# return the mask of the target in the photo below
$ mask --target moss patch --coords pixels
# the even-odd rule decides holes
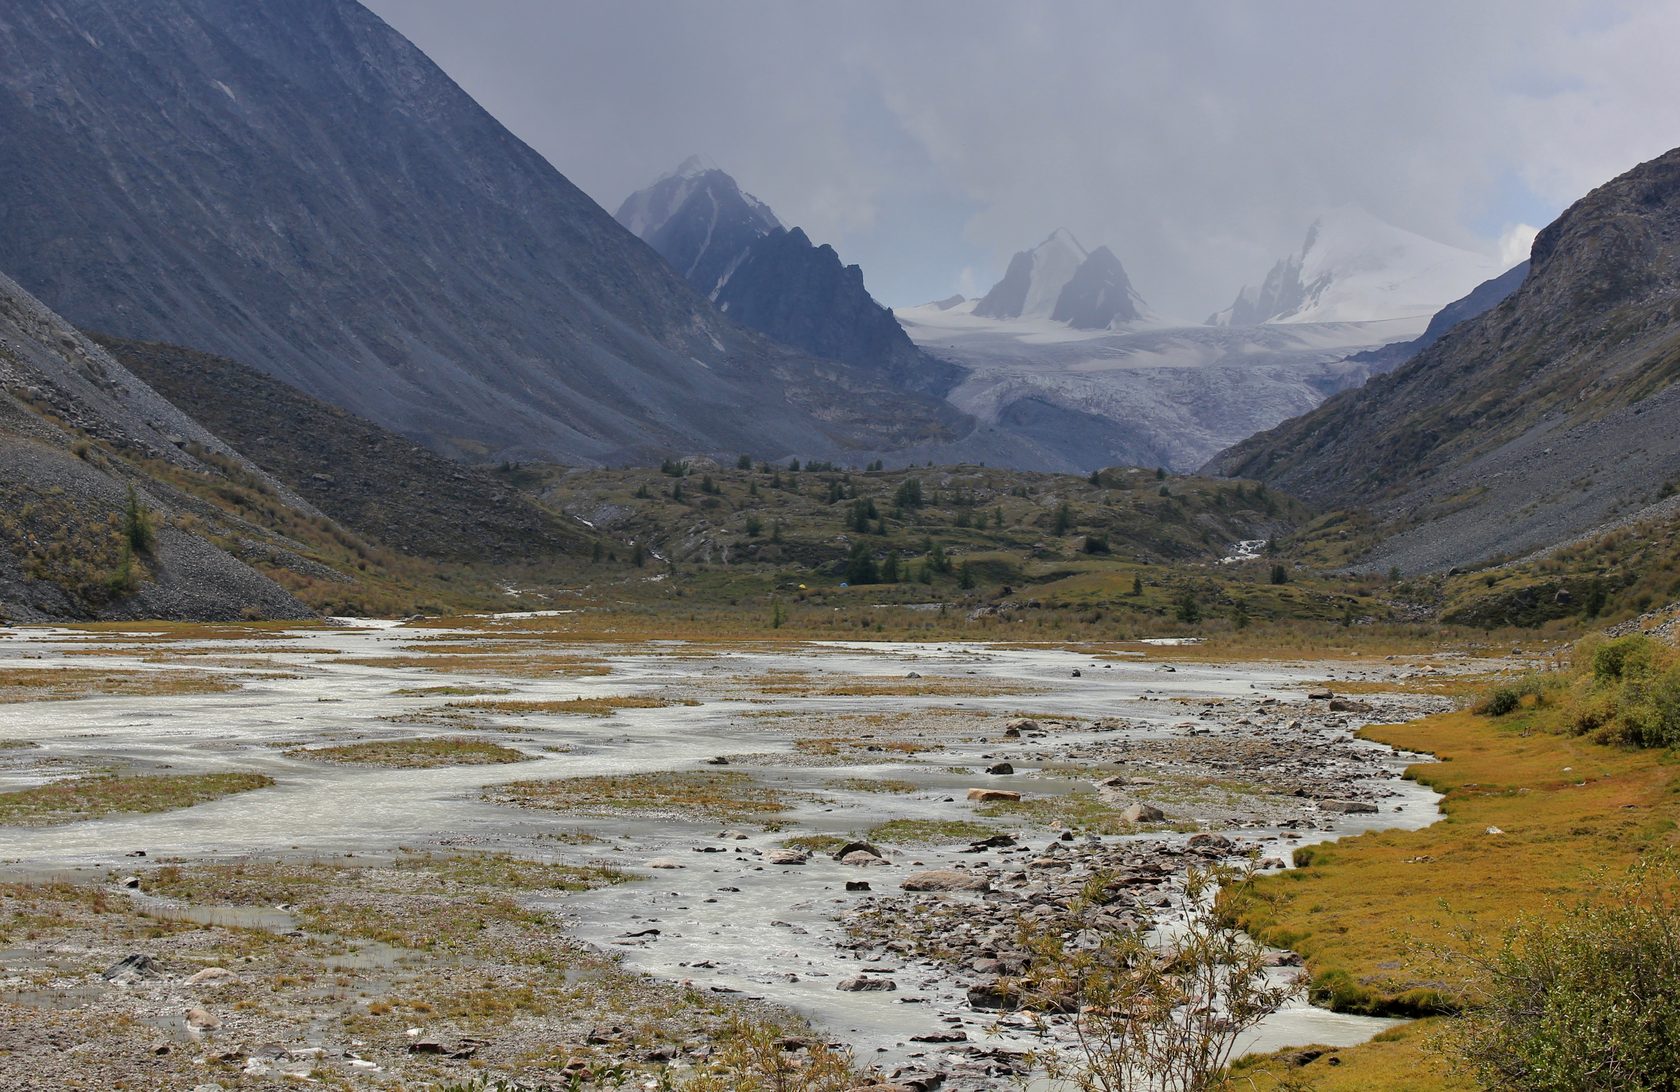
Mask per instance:
[[[741,772],[662,772],[513,782],[486,792],[486,799],[528,807],[585,815],[633,814],[654,817],[699,818],[734,820],[772,816],[786,809],[784,797]]]
[[[270,786],[274,779],[258,773],[225,773],[91,777],[64,780],[45,785],[0,794],[0,825],[35,826],[65,823],[123,813],[151,813],[187,807],[232,794]]]
[[[370,765],[389,768],[431,768],[449,766],[503,764],[528,760],[532,757],[519,750],[489,742],[460,737],[434,737],[428,738],[370,741],[325,747],[295,748],[284,752],[289,756],[343,764]]]

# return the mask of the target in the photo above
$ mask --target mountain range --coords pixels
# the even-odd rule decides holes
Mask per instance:
[[[141,19],[120,0],[20,0],[0,8],[0,247],[6,272],[72,323],[116,336],[167,341],[232,358],[446,453],[465,458],[541,458],[576,463],[637,461],[684,449],[837,456],[965,435],[973,426],[939,401],[886,385],[877,374],[786,347],[730,321],[546,161],[508,132],[408,41],[352,0],[156,0]]]
[[[1680,475],[1680,149],[1589,193],[1538,235],[1530,261],[1510,270],[1344,207],[1316,220],[1301,247],[1205,325],[1172,325],[1151,314],[1116,254],[1059,231],[1017,256],[986,295],[891,311],[871,297],[862,274],[710,164],[692,159],[607,213],[490,117],[414,47],[352,0],[155,0],[141,20],[116,0],[21,0],[0,9],[0,260],[17,279],[0,279],[0,606],[7,617],[292,617],[325,603],[351,611],[420,603],[444,565],[554,566],[601,545],[599,535],[558,501],[568,472],[550,467],[523,477],[520,462],[643,465],[686,455],[908,464],[964,462],[1085,474],[1119,464],[1206,471],[1262,481],[1326,511],[1363,511],[1375,537],[1357,565],[1421,573],[1518,557],[1666,508]]]

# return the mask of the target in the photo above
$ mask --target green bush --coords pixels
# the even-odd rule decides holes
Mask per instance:
[[[1599,683],[1627,680],[1648,672],[1657,660],[1658,647],[1654,639],[1641,635],[1629,635],[1604,642],[1592,650],[1592,672],[1594,680]]]
[[[1680,1069],[1680,913],[1670,859],[1642,865],[1597,900],[1557,907],[1558,920],[1526,919],[1493,941],[1466,929],[1458,947],[1435,953],[1458,977],[1469,1008],[1434,1045],[1475,1076],[1482,1087],[1537,1092],[1651,1092],[1674,1089]]]
[[[1517,710],[1521,702],[1521,696],[1514,688],[1500,687],[1491,692],[1475,707],[1475,711],[1488,716],[1501,717]]]

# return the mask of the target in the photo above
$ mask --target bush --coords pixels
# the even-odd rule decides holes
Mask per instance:
[[[1206,1092],[1231,1086],[1224,1075],[1240,1040],[1256,1025],[1300,992],[1298,981],[1268,977],[1264,950],[1219,913],[1212,895],[1223,884],[1225,896],[1245,897],[1253,874],[1191,868],[1178,906],[1179,924],[1174,931],[1155,932],[1144,927],[1092,929],[1084,943],[1022,923],[1022,943],[1032,956],[1032,971],[1017,983],[1022,1006],[1047,1028],[1055,1023],[1052,1014],[1066,1014],[1074,1049],[1036,1056],[1054,1086],[1085,1092],[1138,1092],[1161,1089],[1177,1092]],[[1113,877],[1097,875],[1073,908],[1076,917],[1096,909]]]
[[[1487,716],[1500,717],[1515,711],[1520,706],[1521,696],[1514,688],[1502,687],[1492,691],[1475,707],[1474,711]]]
[[[1581,1092],[1674,1089],[1680,1068],[1680,895],[1671,877],[1672,859],[1643,863],[1598,900],[1557,907],[1558,920],[1525,919],[1493,941],[1476,933],[1472,925],[1460,931],[1458,945],[1432,953],[1454,973],[1468,1009],[1432,1046],[1475,1075],[1482,1087],[1540,1092]]]
[[[1592,676],[1597,683],[1625,680],[1648,672],[1657,660],[1658,647],[1655,641],[1643,635],[1629,635],[1605,642],[1592,649]]]

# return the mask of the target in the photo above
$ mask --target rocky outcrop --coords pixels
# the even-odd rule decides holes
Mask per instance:
[[[1014,254],[1003,277],[976,305],[973,312],[978,317],[998,319],[1047,319],[1081,329],[1111,329],[1145,318],[1146,306],[1134,289],[1118,258],[1105,246],[1088,253],[1067,229],[1059,229],[1033,249]]]
[[[708,297],[727,317],[780,343],[823,358],[846,362],[895,384],[920,391],[944,393],[956,382],[962,371],[917,349],[889,310],[876,302],[866,289],[861,268],[843,264],[832,245],[814,245],[800,228],[785,229],[767,205],[742,190],[733,177],[693,156],[676,169],[628,197],[615,215],[618,221],[655,249],[694,289]]]
[[[1119,259],[1104,245],[1091,252],[1059,294],[1051,317],[1053,321],[1064,322],[1077,329],[1106,329],[1142,319],[1141,300],[1134,291]]]
[[[778,227],[752,243],[739,257],[727,278],[717,290],[713,300],[726,315],[780,342],[822,357],[845,361],[887,377],[892,383],[920,390],[947,390],[962,372],[919,351],[889,310],[876,302],[865,288],[862,271],[857,265],[844,265],[830,245],[815,246],[801,229],[784,230]]]

